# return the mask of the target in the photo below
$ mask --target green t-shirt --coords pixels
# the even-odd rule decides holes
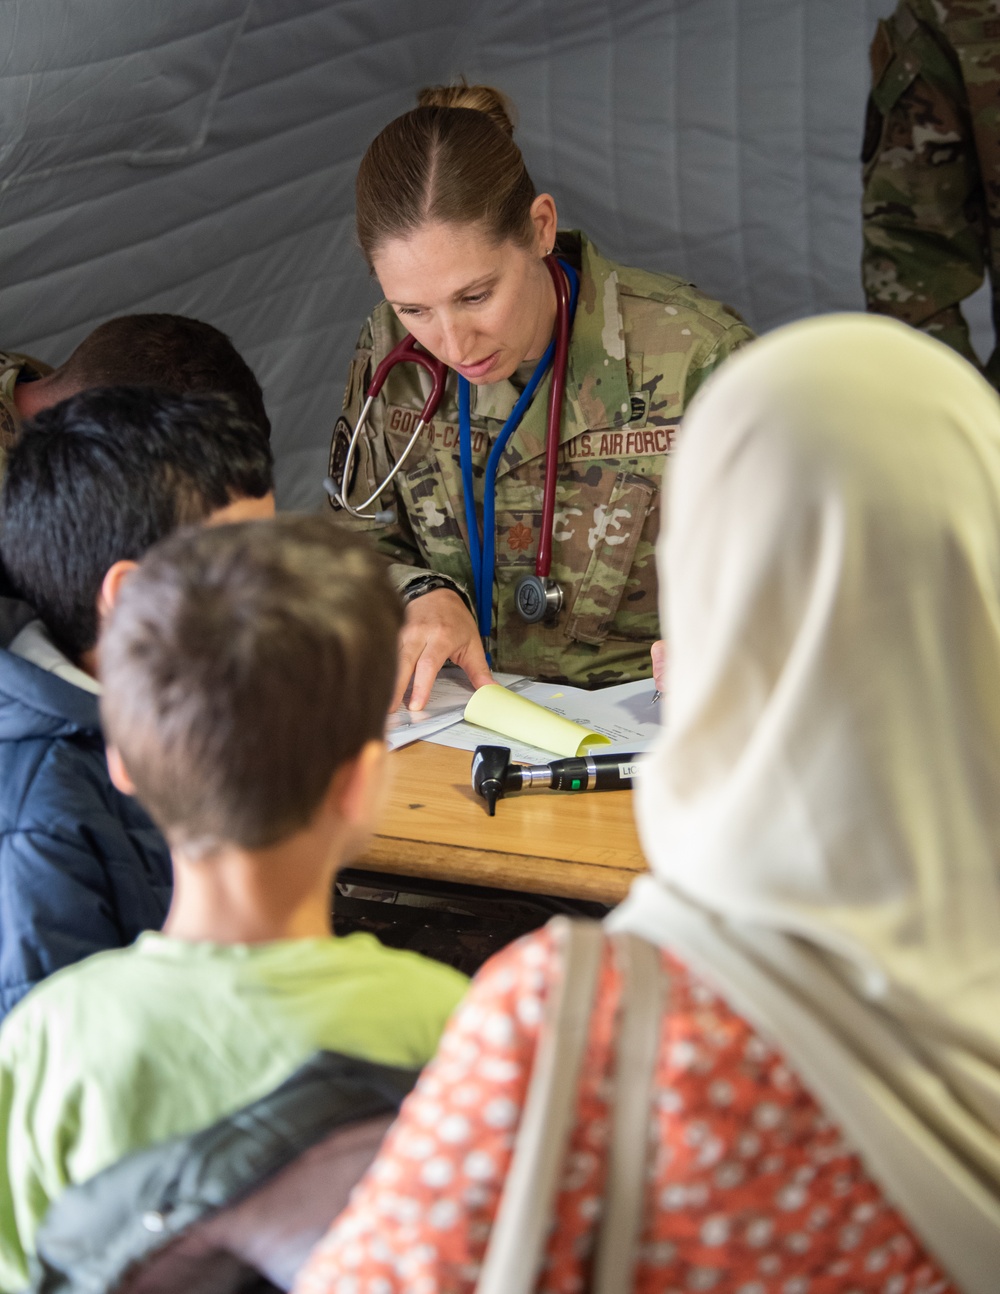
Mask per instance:
[[[10,1013],[0,1031],[0,1289],[23,1289],[36,1231],[51,1201],[69,1185],[86,1179],[131,1150],[203,1128],[275,1088],[315,1051],[329,1049],[403,1067],[421,1067],[433,1054],[447,1018],[464,993],[468,981],[460,973],[415,954],[388,949],[366,934],[235,946],[185,942],[146,932],[131,947],[98,954],[47,979]]]

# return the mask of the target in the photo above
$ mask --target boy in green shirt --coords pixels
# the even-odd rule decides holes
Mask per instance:
[[[401,608],[378,556],[364,543],[317,517],[287,517],[180,533],[154,548],[125,579],[101,639],[102,711],[112,778],[120,790],[138,795],[170,843],[175,877],[173,901],[162,933],[145,933],[132,947],[99,954],[50,977],[11,1012],[0,1031],[0,1288],[22,1289],[37,1228],[51,1201],[69,1185],[84,1180],[131,1150],[207,1126],[279,1085],[313,1052],[327,1048],[398,1066],[421,1066],[433,1053],[445,1021],[467,986],[459,973],[413,954],[386,949],[366,934],[332,938],[330,902],[334,873],[363,847],[377,819],[386,778],[385,721],[394,683]]]

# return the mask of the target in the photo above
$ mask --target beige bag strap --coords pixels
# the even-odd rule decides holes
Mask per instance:
[[[552,1221],[554,1205],[577,1103],[578,1077],[588,1035],[604,939],[603,927],[595,922],[573,922],[557,917],[551,924],[562,946],[563,973],[549,1005],[535,1058],[511,1162],[475,1294],[534,1294]]]
[[[617,1032],[613,1108],[603,1217],[598,1238],[591,1285],[592,1294],[620,1294],[631,1289],[643,1216],[649,1152],[650,1108],[662,1030],[662,1017],[668,985],[658,948],[635,935],[617,935],[612,938],[624,972],[623,1008]]]

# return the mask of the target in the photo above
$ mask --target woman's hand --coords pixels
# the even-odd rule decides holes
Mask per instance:
[[[663,694],[666,690],[666,678],[667,648],[664,640],[658,640],[652,644],[650,651],[654,683],[656,690]]]
[[[392,709],[398,709],[412,677],[412,691],[408,709],[415,711],[423,710],[428,700],[435,678],[445,662],[450,659],[464,670],[473,686],[477,688],[493,681],[486,659],[477,625],[462,598],[451,589],[437,589],[409,602],[406,607],[404,624],[400,638],[399,669]]]

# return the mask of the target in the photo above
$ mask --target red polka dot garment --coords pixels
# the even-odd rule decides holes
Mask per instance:
[[[956,1294],[778,1053],[676,960],[664,955],[672,985],[663,1024],[651,1121],[646,1216],[633,1290],[645,1294]],[[543,930],[504,950],[483,968],[365,1179],[298,1279],[298,1294],[472,1294],[495,1212],[526,1090],[545,1000],[559,966],[552,936]],[[543,1294],[574,1294],[585,1289],[602,1202],[615,1025],[622,982],[609,944],[605,951],[573,1133],[539,1292]]]

